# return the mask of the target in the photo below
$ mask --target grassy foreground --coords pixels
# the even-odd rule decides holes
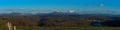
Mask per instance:
[[[17,30],[120,30],[120,27],[29,27],[19,26],[18,25]],[[5,27],[1,26],[0,29],[1,30],[7,30],[7,27]]]

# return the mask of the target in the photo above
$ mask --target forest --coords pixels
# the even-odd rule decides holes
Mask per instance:
[[[22,26],[33,26],[46,27],[79,27],[83,26],[81,27],[92,26],[109,26],[113,27],[120,26],[119,22],[120,23],[119,19],[120,21],[120,17],[118,16],[113,16],[99,15],[95,15],[91,14],[93,15],[88,14],[90,15],[86,14],[88,15],[84,14],[85,15],[81,14],[83,15],[77,14],[62,14],[64,15],[60,14],[50,14],[36,15],[20,15],[16,14],[18,15],[0,15],[0,25],[4,25],[8,22],[11,22],[13,24],[11,25]]]

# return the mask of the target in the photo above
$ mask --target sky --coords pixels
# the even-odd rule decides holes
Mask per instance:
[[[0,13],[6,13],[15,12],[28,13],[33,13],[44,12],[44,13],[56,11],[60,11],[65,12],[71,10],[73,10],[77,12],[78,13],[100,13],[113,14],[120,14],[120,0],[0,0]]]

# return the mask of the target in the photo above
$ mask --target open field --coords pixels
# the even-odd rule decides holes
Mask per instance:
[[[17,27],[17,30],[120,30],[120,27],[26,27],[21,26]],[[0,29],[1,30],[7,30],[7,27],[5,27],[1,26]]]

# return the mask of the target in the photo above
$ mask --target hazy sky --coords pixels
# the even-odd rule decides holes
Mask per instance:
[[[120,0],[0,0],[0,13],[4,13],[8,12],[8,13],[12,11],[17,12],[23,12],[27,13],[28,12],[33,12],[31,13],[35,12],[33,13],[38,12],[46,12],[59,11],[63,11],[63,12],[67,11],[71,9],[76,11],[80,13],[110,13],[119,14],[120,12]]]

